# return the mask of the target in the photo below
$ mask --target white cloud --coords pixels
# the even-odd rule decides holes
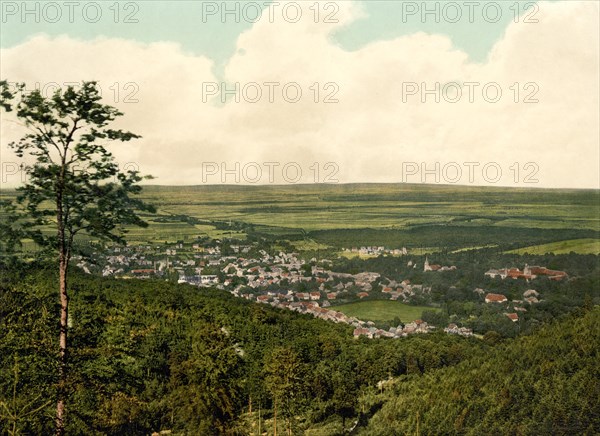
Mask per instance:
[[[232,169],[234,162],[299,162],[308,182],[314,177],[309,168],[313,162],[337,162],[340,181],[399,182],[403,162],[426,162],[431,169],[435,162],[498,162],[505,173],[500,184],[514,186],[511,164],[533,162],[539,166],[539,187],[599,187],[599,177],[598,24],[598,2],[576,1],[540,4],[537,24],[511,23],[484,63],[472,63],[465,53],[453,47],[448,37],[418,33],[386,41],[378,41],[350,53],[332,42],[331,32],[359,17],[362,12],[355,3],[343,2],[338,24],[315,23],[308,12],[300,23],[262,20],[239,36],[236,53],[225,66],[225,79],[228,83],[279,82],[273,103],[267,102],[267,87],[261,86],[263,97],[259,103],[203,103],[203,82],[220,82],[213,74],[210,59],[186,53],[173,43],[141,44],[126,40],[103,38],[92,41],[38,36],[18,46],[2,51],[1,77],[11,80],[46,83],[97,79],[102,85],[120,83],[122,100],[126,93],[122,86],[131,81],[139,85],[138,104],[117,104],[126,114],[122,124],[145,138],[114,149],[120,162],[136,161],[143,171],[158,176],[157,183],[202,184],[201,162],[227,162]],[[498,82],[504,93],[500,103],[488,103],[481,97],[481,86],[476,89],[475,102],[469,104],[465,90],[459,103],[433,102],[421,103],[418,95],[402,100],[403,82],[447,83],[454,82]],[[319,100],[335,88],[322,89],[327,82],[334,82],[339,88],[335,96],[340,103],[314,103],[311,84],[320,83]],[[287,82],[299,82],[304,96],[298,103],[288,103],[282,98],[281,87]],[[525,83],[535,82],[539,104],[514,103],[511,84],[520,83],[519,100],[523,100],[535,86],[524,89]],[[2,123],[2,159],[7,162],[6,143],[18,133],[13,124]],[[475,181],[485,184],[479,169]],[[462,183],[468,183],[465,166]],[[215,175],[209,181],[220,182]],[[420,181],[414,175],[408,181]]]

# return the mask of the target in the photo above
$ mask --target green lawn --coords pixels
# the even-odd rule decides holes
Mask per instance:
[[[531,246],[509,251],[507,253],[516,254],[524,254],[526,253],[538,255],[542,255],[547,253],[560,254],[566,254],[573,252],[580,254],[600,254],[600,239],[595,239],[588,238],[584,239],[580,239],[561,241],[546,244]]]
[[[375,258],[379,256],[375,255],[369,254],[363,254],[355,252],[343,251],[338,253],[339,256],[344,257],[348,259],[356,258],[365,259]]]
[[[298,241],[290,241],[291,245],[293,245],[296,250],[304,251],[308,251],[325,250],[329,248],[329,245],[321,244],[313,240],[300,240]]]
[[[371,300],[358,302],[331,307],[331,309],[339,311],[349,316],[354,316],[365,321],[378,321],[383,322],[392,320],[397,316],[405,323],[413,321],[420,318],[424,310],[440,310],[425,306],[413,306],[396,301],[386,300]]]

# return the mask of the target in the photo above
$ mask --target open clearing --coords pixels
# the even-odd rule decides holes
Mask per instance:
[[[423,306],[413,306],[396,301],[388,300],[372,300],[346,304],[338,306],[332,306],[331,309],[339,311],[349,316],[354,316],[365,321],[377,321],[384,322],[393,320],[397,315],[403,323],[411,322],[420,318],[424,310],[439,310],[435,308]]]
[[[549,253],[558,254],[569,254],[571,251],[579,254],[600,254],[600,239],[594,239],[588,238],[586,239],[580,239],[554,242],[535,246],[531,246],[509,251],[510,254],[525,254],[525,253],[537,255],[541,255]]]

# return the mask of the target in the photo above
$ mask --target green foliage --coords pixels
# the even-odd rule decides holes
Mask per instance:
[[[425,373],[447,365],[454,365],[484,345],[479,341],[439,334],[395,340],[353,340],[350,327],[235,298],[225,292],[199,289],[191,286],[170,284],[164,281],[103,279],[84,275],[73,269],[69,289],[72,295],[69,316],[71,347],[67,385],[67,431],[71,434],[146,434],[163,430],[194,434],[234,434],[249,417],[247,413],[251,399],[254,406],[252,418],[256,422],[256,406],[261,405],[263,419],[272,419],[276,407],[280,429],[289,428],[295,433],[326,423],[343,428],[348,419],[360,413],[359,399],[364,391],[376,386],[379,381],[409,373]],[[57,383],[57,339],[54,333],[59,314],[54,283],[57,275],[54,269],[31,265],[27,272],[5,275],[0,294],[0,357],[0,401],[12,411],[0,413],[0,432],[7,431],[16,422],[16,428],[25,433],[43,434],[53,432],[53,405],[46,405],[46,400],[55,398]],[[15,361],[18,365],[18,381],[15,395]]]
[[[27,93],[17,91],[4,106],[8,109],[14,110],[18,119],[30,130],[20,140],[9,144],[19,157],[30,154],[36,161],[24,168],[29,181],[20,189],[19,201],[25,203],[27,213],[39,226],[53,222],[66,236],[38,232],[36,242],[55,247],[71,244],[74,237],[81,232],[97,238],[107,238],[122,242],[122,236],[113,232],[116,227],[122,225],[146,225],[134,212],[154,209],[131,195],[140,193],[141,189],[136,183],[143,179],[136,171],[120,172],[111,153],[105,148],[105,143],[115,141],[123,142],[140,137],[132,133],[111,128],[110,124],[123,114],[113,107],[100,103],[101,96],[96,82],[84,82],[78,91],[72,87],[57,90],[50,98],[45,97],[37,90]]]
[[[566,317],[543,328],[535,335],[506,342],[485,353],[479,353],[455,366],[436,371],[427,377],[403,377],[385,397],[385,404],[360,434],[368,435],[427,434],[521,434],[526,435],[549,434],[565,435],[576,434],[597,434],[600,429],[600,370],[598,366],[598,346],[600,342],[600,307],[582,315]],[[492,333],[486,335],[487,342],[492,340]]]
[[[12,256],[22,245],[22,240],[26,236],[26,232],[22,224],[19,222],[22,218],[22,214],[18,212],[16,207],[12,201],[8,199],[0,199],[0,255],[4,258]]]
[[[54,386],[57,374],[57,338],[54,332],[58,314],[55,299],[44,291],[44,283],[32,277],[24,277],[17,273],[13,273],[9,280],[22,282],[21,286],[15,287],[7,285],[7,275],[3,275],[3,282],[0,286],[0,433],[25,434],[41,434],[53,428],[53,419],[48,407],[54,399]]]
[[[273,405],[274,409],[279,410],[283,416],[287,419],[289,428],[295,428],[294,417],[302,411],[305,404],[308,387],[304,382],[306,375],[306,366],[298,354],[292,348],[286,347],[277,347],[265,356],[264,372],[265,376],[264,380],[265,386],[273,401]]]

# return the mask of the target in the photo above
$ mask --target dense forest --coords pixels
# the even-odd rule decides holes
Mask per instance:
[[[151,281],[105,279],[82,275],[73,270],[71,309],[69,320],[72,349],[69,371],[69,434],[140,434],[167,429],[195,434],[249,433],[260,409],[262,420],[272,420],[277,409],[280,429],[289,428],[294,432],[328,420],[339,421],[341,431],[345,419],[356,416],[362,396],[382,380],[404,374],[421,373],[458,362],[485,345],[479,341],[439,335],[411,338],[405,341],[354,341],[349,327],[236,299],[223,291],[200,291],[195,287]],[[3,278],[0,306],[3,328],[0,333],[2,422],[6,430],[14,428],[27,433],[41,434],[52,432],[53,390],[55,381],[57,305],[54,268],[38,266]]]
[[[72,344],[68,374],[68,434],[148,434],[169,429],[175,434],[273,434],[275,424],[279,433],[343,434],[351,431],[360,434],[548,434],[594,434],[600,431],[600,394],[598,356],[600,310],[589,305],[526,336],[507,340],[491,333],[482,340],[436,333],[395,340],[353,340],[349,327],[237,299],[227,293],[158,281],[120,280],[95,277],[72,271],[69,328]],[[3,273],[0,292],[0,426],[2,434],[46,434],[52,432],[56,380],[58,308],[55,267],[41,263],[18,269],[15,265]]]
[[[456,366],[435,371],[425,376],[403,376],[396,381],[385,397],[383,407],[373,418],[364,434],[375,435],[413,434],[418,428],[424,434],[508,434],[533,435],[542,434],[565,435],[581,434],[592,435],[600,432],[600,372],[598,346],[600,342],[600,308],[584,309],[577,315],[571,315],[544,327],[534,335],[510,341],[484,353],[478,353]]]

